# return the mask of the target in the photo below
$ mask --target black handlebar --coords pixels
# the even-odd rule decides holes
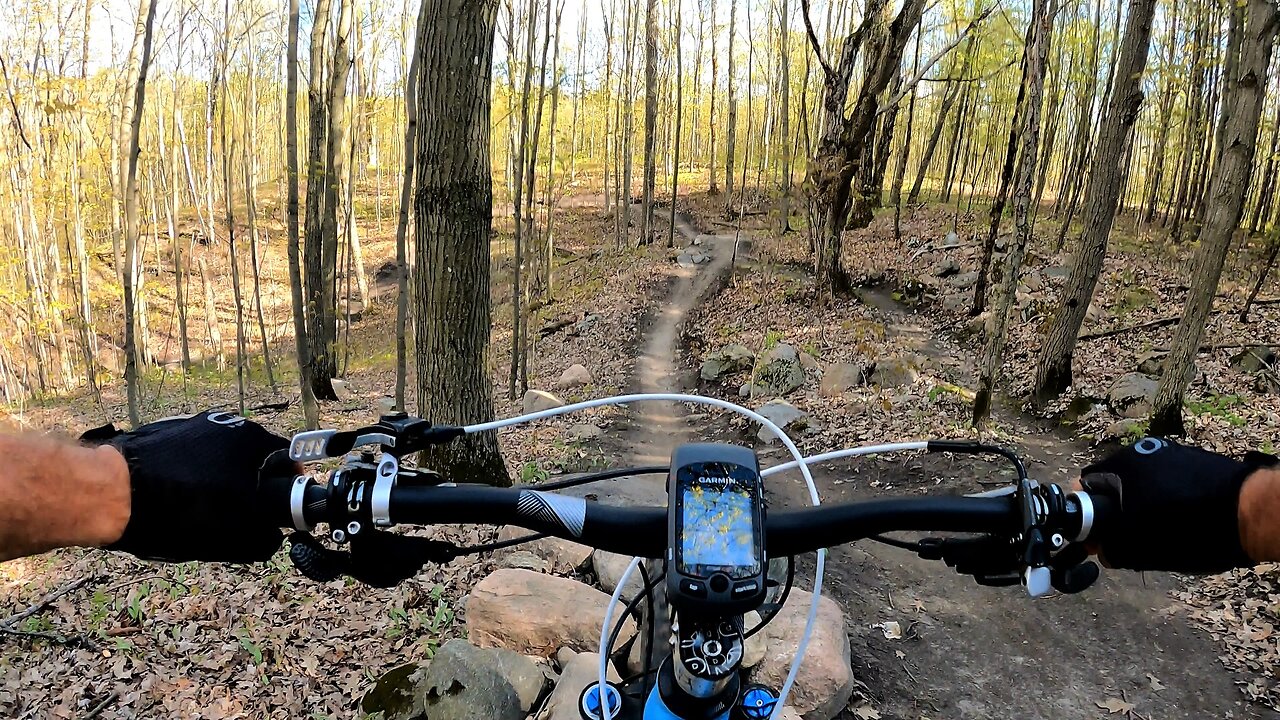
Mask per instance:
[[[498,488],[480,485],[398,486],[391,488],[389,506],[390,523],[411,525],[466,524],[514,525],[620,554],[645,557],[665,557],[667,550],[667,509],[663,507],[620,507],[528,488]],[[1013,495],[994,497],[940,497],[892,498],[768,512],[765,521],[766,545],[773,556],[795,555],[895,531],[961,532],[1013,536],[1021,530],[1021,509]],[[351,502],[332,503],[326,487],[310,484],[305,489],[304,512],[307,524],[352,520],[371,522],[369,509],[372,486],[367,485],[353,512]],[[1070,542],[1078,540],[1083,523],[1089,522],[1093,538],[1115,513],[1110,497],[1085,496],[1093,511],[1089,520],[1080,500],[1068,502],[1059,517],[1049,517],[1047,524]],[[343,518],[325,517],[335,505],[352,513]],[[285,515],[281,526],[294,524]]]

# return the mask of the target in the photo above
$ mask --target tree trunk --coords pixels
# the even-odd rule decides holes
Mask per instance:
[[[143,38],[132,102],[126,175],[123,183],[125,198],[123,284],[125,324],[124,335],[125,373],[129,418],[136,428],[141,422],[136,329],[134,283],[135,271],[137,267],[137,245],[139,232],[137,168],[140,150],[141,123],[145,101],[147,76],[151,59],[152,32],[156,11],[156,0],[142,0],[138,10],[136,34]]]
[[[317,402],[313,392],[310,371],[309,347],[300,260],[299,191],[297,112],[299,9],[299,0],[289,0],[288,20],[286,109],[285,113],[287,194],[286,206],[288,241],[288,257],[292,311],[299,376],[300,397],[306,429],[317,429],[319,423]]]
[[[332,392],[331,380],[337,373],[337,277],[339,240],[338,219],[340,208],[339,189],[346,173],[348,124],[346,105],[347,86],[352,63],[348,42],[352,28],[353,0],[338,0],[338,18],[330,70],[328,96],[325,102],[328,124],[326,135],[325,162],[327,169],[323,191],[323,212],[320,232],[321,314],[326,316],[317,327],[311,327],[313,372],[312,379],[317,397],[322,397],[326,387]]]
[[[1259,194],[1248,226],[1251,234],[1256,234],[1261,230],[1263,219],[1268,216],[1275,200],[1277,161],[1280,150],[1280,102],[1278,102],[1272,131],[1269,143],[1269,148]]]
[[[437,424],[464,424],[489,421],[494,416],[488,356],[491,315],[489,282],[492,191],[490,163],[490,85],[496,0],[424,0],[425,34],[418,41],[420,68],[417,94],[423,104],[416,142],[418,181],[415,197],[415,303],[418,330],[415,336],[419,414]],[[451,481],[510,484],[494,432],[472,434],[422,453],[421,465],[442,471]]]
[[[657,0],[647,0],[646,7],[645,40],[645,123],[642,210],[642,221],[641,244],[648,244],[652,242],[654,213],[653,206],[656,175],[655,150],[657,127],[658,98],[657,85],[658,40],[657,15]]]
[[[1220,162],[1216,166],[1209,193],[1209,207],[1193,258],[1193,286],[1188,295],[1154,401],[1149,431],[1154,434],[1183,434],[1182,406],[1190,369],[1197,353],[1230,243],[1239,226],[1253,166],[1259,123],[1265,98],[1269,66],[1277,32],[1278,8],[1269,0],[1247,0],[1246,13],[1232,13],[1232,24],[1243,23],[1236,77],[1230,79],[1230,91],[1223,104],[1223,112],[1227,114]]]
[[[416,28],[416,40],[405,83],[406,128],[404,138],[404,170],[401,186],[400,203],[396,234],[396,261],[398,270],[396,322],[396,361],[395,408],[401,411],[407,411],[405,392],[407,372],[407,330],[409,294],[409,268],[407,258],[407,236],[410,206],[414,184],[416,155],[415,148],[418,118],[417,89],[422,49],[419,45],[426,32],[425,28],[427,4],[423,3],[420,7]]]
[[[311,383],[312,393],[317,400],[337,400],[331,381],[336,372],[336,363],[331,354],[333,336],[335,332],[335,308],[332,277],[325,274],[325,258],[334,254],[325,246],[336,242],[336,237],[324,235],[323,224],[327,216],[326,197],[332,169],[327,160],[327,102],[323,84],[327,30],[329,22],[331,0],[316,0],[310,44],[308,99],[309,116],[307,166],[308,178],[306,187],[304,264],[305,272],[308,377]]]
[[[780,0],[779,35],[779,82],[780,86],[779,109],[780,131],[776,145],[781,158],[781,175],[779,207],[779,233],[789,232],[790,205],[792,186],[793,162],[790,122],[790,53],[789,49],[790,17],[788,0]]]
[[[1000,225],[1013,180],[1018,151],[1018,138],[1029,129],[1026,99],[1028,89],[1039,89],[1043,79],[1030,76],[1035,69],[1035,51],[1046,44],[1037,36],[1039,32],[1039,17],[1043,13],[1042,0],[1035,0],[1036,4],[1024,43],[1024,52],[1020,82],[1013,110],[1007,146],[996,195],[990,209],[988,234],[985,239],[980,256],[970,315],[978,316],[985,310],[989,279]],[[980,417],[985,417],[987,411],[983,410],[980,415],[975,404],[975,425]],[[1035,130],[1038,139],[1038,118]]]
[[[986,336],[978,387],[975,395],[973,421],[979,427],[989,416],[995,387],[1003,358],[1010,315],[1014,313],[1014,301],[1026,249],[1031,233],[1031,206],[1034,178],[1036,174],[1045,70],[1058,0],[1034,0],[1024,57],[1025,106],[1019,135],[1021,139],[1021,159],[1013,191],[1015,235],[1001,265],[995,272],[996,297],[992,314],[986,325]]]
[[[508,382],[508,400],[516,399],[520,380],[520,364],[522,353],[522,325],[524,320],[522,308],[525,281],[523,277],[527,222],[524,216],[525,208],[524,198],[525,186],[524,176],[529,134],[529,109],[533,67],[532,62],[536,39],[536,0],[529,0],[527,15],[525,62],[522,84],[520,112],[521,118],[514,172],[516,178],[513,197],[514,221],[514,260],[512,284],[512,328],[511,349]],[[419,52],[427,53],[424,48]],[[428,101],[423,97],[424,104]]]
[[[1269,238],[1269,248],[1266,260],[1251,291],[1247,298],[1245,303],[1241,310],[1239,317],[1240,322],[1245,323],[1249,322],[1249,312],[1268,276],[1280,252],[1280,234],[1273,228]]]
[[[1072,269],[1061,297],[1061,305],[1049,328],[1039,356],[1032,400],[1041,407],[1060,395],[1072,383],[1072,367],[1075,343],[1094,293],[1103,262],[1119,196],[1124,149],[1129,142],[1144,99],[1141,83],[1149,48],[1155,0],[1132,0],[1118,63],[1117,86],[1104,116],[1088,186],[1083,230],[1072,263]]]
[[[716,112],[716,89],[718,81],[718,55],[716,39],[716,8],[719,3],[714,1],[710,3],[710,28],[711,38],[710,47],[711,69],[709,92],[709,120],[708,124],[709,142],[709,149],[708,162],[710,178],[708,192],[711,196],[719,193],[716,180],[717,161],[716,156],[717,123]]]
[[[734,41],[735,37],[737,0],[730,0],[730,11],[728,32],[727,59],[727,106],[725,176],[725,211],[727,216],[732,210],[734,187],[734,156],[736,148],[737,103],[735,83]]]
[[[675,247],[675,235],[679,181],[680,155],[680,135],[683,118],[683,70],[681,44],[681,25],[683,0],[675,0],[680,5],[675,11],[675,20],[673,50],[676,68],[675,79],[676,106],[674,155],[673,162],[674,170],[671,175],[671,196],[668,241],[668,247]]]
[[[1142,220],[1146,223],[1151,223],[1155,216],[1165,169],[1166,152],[1175,94],[1174,81],[1176,74],[1174,63],[1177,43],[1178,14],[1178,3],[1172,3],[1170,9],[1172,20],[1161,69],[1164,81],[1159,105],[1159,117],[1157,133],[1151,155],[1151,167],[1147,175],[1147,199]]]
[[[897,159],[893,176],[890,199],[895,208],[894,219],[894,231],[895,241],[899,241],[901,237],[901,225],[902,185],[905,177],[906,167],[910,152],[915,118],[915,108],[917,96],[917,87],[912,87],[908,104],[907,118],[902,148]],[[921,36],[917,35],[912,73],[914,77],[919,72],[921,49],[923,44]]]

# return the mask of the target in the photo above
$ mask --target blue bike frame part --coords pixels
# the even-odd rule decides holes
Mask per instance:
[[[642,720],[688,720],[678,716],[670,710],[660,696],[656,683],[646,701],[643,710]],[[712,720],[729,720],[731,712],[727,711]]]

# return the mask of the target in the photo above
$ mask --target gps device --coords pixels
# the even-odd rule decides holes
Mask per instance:
[[[674,450],[668,478],[669,531],[667,579],[669,602],[678,610],[723,613],[744,612],[759,607],[765,599],[767,565],[764,544],[764,508],[761,477],[755,452],[747,448],[726,444],[685,444]]]

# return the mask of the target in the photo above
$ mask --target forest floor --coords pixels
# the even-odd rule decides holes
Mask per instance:
[[[734,341],[758,351],[785,341],[826,365],[908,358],[916,377],[893,390],[859,386],[832,397],[822,394],[816,370],[787,399],[813,418],[798,442],[806,453],[871,442],[970,436],[966,387],[971,387],[977,346],[950,278],[972,269],[976,218],[933,205],[904,214],[904,243],[893,240],[891,217],[846,238],[847,262],[862,281],[858,296],[818,306],[807,269],[803,231],[778,238],[766,215],[748,216],[743,227],[751,241],[730,269],[725,255],[734,231],[723,219],[723,199],[697,195],[679,200],[681,246],[706,231],[726,238],[699,237],[714,260],[694,270],[680,267],[661,242],[642,250],[608,250],[611,223],[592,201],[563,204],[557,317],[574,322],[537,340],[530,357],[530,387],[551,390],[562,369],[579,361],[591,370],[594,382],[562,395],[568,401],[632,390],[685,390],[737,400],[742,374],[722,384],[704,384],[696,374],[704,355]],[[456,600],[492,567],[487,558],[432,568],[392,591],[335,581],[322,587],[300,577],[282,555],[263,567],[156,565],[109,553],[69,550],[0,565],[0,602],[15,613],[56,587],[85,583],[9,629],[0,646],[0,715],[17,718],[78,718],[104,702],[98,717],[355,717],[357,701],[381,672],[425,655],[463,629]],[[849,616],[855,671],[864,687],[854,697],[886,718],[1092,718],[1124,713],[1133,718],[1261,718],[1276,701],[1277,638],[1270,633],[1280,614],[1274,571],[1244,572],[1205,580],[1110,573],[1084,595],[1030,603],[1015,590],[982,588],[898,549],[857,546],[833,551],[827,587]],[[602,409],[500,435],[512,475],[524,481],[630,460],[664,462],[669,447],[682,438],[754,442],[753,427],[700,409],[652,406],[637,410]],[[1115,378],[1132,370],[1140,353],[1168,342],[1171,325],[1090,341],[1078,355],[1076,397],[1098,398],[1037,418],[1011,400],[999,404],[987,435],[1024,453],[1038,479],[1067,482],[1100,451],[1115,420],[1103,399]],[[1202,354],[1190,404],[1192,440],[1227,452],[1267,445],[1280,421],[1276,399],[1230,369],[1230,349]],[[1121,236],[1101,280],[1099,307],[1085,332],[1176,315],[1182,301],[1184,252],[1159,253],[1137,232]],[[999,470],[970,460],[907,455],[836,464],[817,475],[825,499],[977,490],[1004,479]],[[376,301],[351,330],[350,395],[322,409],[326,426],[366,422],[393,382],[387,340],[394,304]],[[1014,398],[1028,383],[1038,329],[1061,281],[1062,256],[1049,251],[1056,225],[1046,220],[1028,266],[1041,285],[1027,288],[1005,367]],[[67,432],[102,423],[102,413],[87,396],[47,402],[8,418],[8,425]],[[519,413],[520,398],[509,398],[504,363],[511,338],[502,282],[511,265],[495,245],[494,378],[499,416]],[[157,393],[152,416],[214,404],[233,405],[236,391],[225,375],[193,378],[185,394]],[[1208,336],[1216,344],[1255,343],[1258,328],[1275,327],[1280,315],[1267,305],[1248,326],[1229,312],[1215,314]],[[297,428],[296,408],[259,411],[254,418],[284,433]],[[1227,272],[1225,308],[1238,301],[1249,267],[1243,259]],[[805,498],[794,479],[772,490],[776,502],[801,505]],[[439,528],[432,531],[466,543],[486,540],[488,531]],[[570,441],[569,429],[586,421],[604,431],[596,440]],[[391,255],[385,237],[365,250],[370,269]],[[895,619],[906,632],[888,640],[875,625]],[[108,411],[119,412],[121,389],[104,392]],[[765,463],[777,461],[776,448],[759,446]],[[949,258],[958,272],[937,273]],[[252,406],[275,398],[259,391]]]

